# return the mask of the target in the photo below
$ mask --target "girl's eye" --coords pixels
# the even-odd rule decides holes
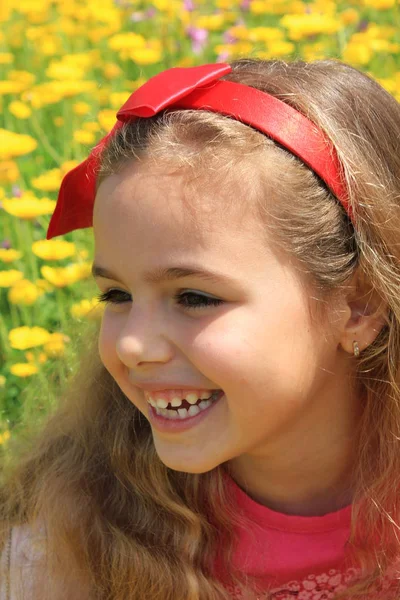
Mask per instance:
[[[107,291],[96,296],[96,298],[99,302],[103,302],[107,304],[118,304],[122,303],[126,301],[126,298],[121,300],[117,298],[124,295],[129,296],[130,295],[126,293],[118,290],[109,290]]]
[[[174,298],[177,302],[179,304],[185,308],[190,309],[204,308],[212,306],[218,306],[222,304],[223,300],[192,292],[183,292],[175,295]],[[109,290],[109,291],[102,293],[97,296],[97,301],[114,304],[119,304],[130,300],[130,295],[119,290]]]
[[[202,308],[213,306],[218,306],[222,304],[223,300],[215,298],[192,292],[182,292],[184,293],[179,293],[174,296],[174,299],[182,306],[189,309]]]

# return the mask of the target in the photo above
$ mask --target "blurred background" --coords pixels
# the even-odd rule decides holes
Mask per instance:
[[[309,1],[305,0],[66,0],[3,0],[0,4],[0,382],[0,454],[5,454],[11,438],[20,439],[29,428],[37,426],[51,408],[77,364],[78,350],[93,328],[98,328],[102,310],[97,301],[98,290],[90,276],[93,253],[92,230],[80,230],[46,242],[46,232],[63,175],[81,161],[114,123],[116,112],[132,92],[148,78],[165,68],[226,61],[243,56],[311,60],[330,57],[345,61],[370,74],[400,101],[400,0]]]

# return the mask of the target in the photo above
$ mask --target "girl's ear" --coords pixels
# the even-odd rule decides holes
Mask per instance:
[[[346,296],[344,301],[346,310],[341,333],[340,344],[345,351],[352,355],[354,354],[354,349],[353,342],[357,341],[360,353],[372,344],[382,329],[387,323],[388,310],[387,306],[370,284],[366,283],[365,278],[357,271],[351,281],[349,291]]]

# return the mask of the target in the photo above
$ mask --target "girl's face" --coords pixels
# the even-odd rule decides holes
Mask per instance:
[[[101,292],[113,290],[110,297],[116,302],[107,304],[101,326],[99,350],[102,361],[128,399],[150,420],[155,446],[161,460],[171,469],[195,473],[205,472],[222,463],[241,457],[267,459],[284,448],[286,452],[296,451],[296,441],[304,444],[332,429],[336,415],[348,398],[345,373],[346,354],[339,348],[339,332],[333,321],[322,327],[311,320],[308,295],[301,283],[300,272],[270,246],[260,223],[242,203],[239,211],[229,200],[230,190],[217,188],[213,195],[199,185],[192,187],[190,199],[198,208],[195,220],[191,219],[182,199],[185,193],[181,176],[145,171],[143,162],[139,168],[128,165],[118,174],[110,176],[100,184],[94,208],[95,262],[110,274],[96,279]],[[188,386],[194,389],[223,389],[224,395],[197,423],[183,432],[161,431],[151,420],[143,386],[159,383],[159,388]],[[167,268],[194,269],[214,272],[213,278],[194,275],[151,282],[145,275]],[[241,189],[238,181],[234,192],[239,196]]]

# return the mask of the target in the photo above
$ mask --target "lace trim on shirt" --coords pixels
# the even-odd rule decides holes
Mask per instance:
[[[360,577],[361,573],[359,569],[351,568],[344,572],[332,569],[325,573],[316,575],[312,574],[301,580],[293,580],[283,586],[277,588],[273,588],[258,596],[258,600],[333,600],[337,594],[346,590],[348,586]],[[387,576],[383,578],[371,597],[371,600],[378,600],[380,597],[383,600],[396,600],[395,596],[396,590],[389,591],[394,581],[389,573]],[[231,586],[225,586],[233,600],[242,600],[243,598],[239,589]]]

